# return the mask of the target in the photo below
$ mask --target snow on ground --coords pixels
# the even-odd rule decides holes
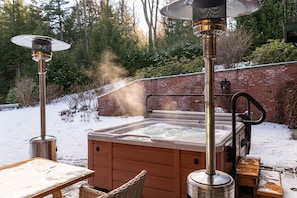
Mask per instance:
[[[80,166],[87,166],[87,135],[90,130],[95,129],[101,129],[137,121],[142,120],[143,116],[131,117],[99,117],[93,113],[79,113],[67,121],[61,119],[60,112],[68,108],[66,102],[59,102],[59,103],[47,105],[46,110],[46,127],[47,135],[54,135],[57,139],[57,158],[59,162]],[[40,110],[38,106],[18,109],[0,111],[0,166],[28,159],[30,158],[29,151],[29,143],[30,139],[40,135]],[[275,124],[266,122],[252,127],[252,143],[250,156],[259,157],[264,165],[281,171],[284,167],[297,168],[297,141],[291,139],[291,131],[284,125]],[[282,175],[282,179],[284,191],[284,198],[292,198],[297,197],[297,192],[290,189],[297,189],[297,178],[293,173],[285,171]],[[74,198],[78,197],[78,190],[80,183],[63,190],[66,198]]]
[[[295,171],[297,170],[297,140],[293,140],[291,136],[291,131],[284,125],[277,124],[264,122],[264,123],[252,127],[252,143],[250,152],[250,156],[261,157],[261,162],[264,166],[274,168],[272,169],[284,172],[282,175],[283,195],[284,198],[293,198],[297,197],[297,175]]]

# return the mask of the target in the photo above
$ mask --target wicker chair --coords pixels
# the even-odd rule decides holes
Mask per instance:
[[[94,189],[93,187],[87,184],[83,184],[80,188],[79,194],[79,198],[141,198],[142,192],[147,171],[146,170],[142,170],[139,174],[126,183],[115,189],[107,193]]]

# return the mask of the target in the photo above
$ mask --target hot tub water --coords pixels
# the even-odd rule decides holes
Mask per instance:
[[[197,139],[201,139],[201,138],[205,139],[205,135],[206,131],[205,128],[186,126],[177,125],[165,123],[156,123],[145,127],[132,130],[126,133],[126,135],[147,136],[151,138],[151,139],[164,140],[177,140],[184,139],[192,138],[196,139],[194,141]],[[228,132],[228,130],[218,129],[216,129],[215,133],[217,137],[221,136],[225,136]]]

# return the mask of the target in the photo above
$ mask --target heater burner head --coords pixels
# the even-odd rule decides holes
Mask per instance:
[[[169,4],[161,9],[161,14],[170,18],[176,19],[187,20],[192,20],[192,8],[193,0],[179,0]],[[259,10],[261,6],[261,5],[258,0],[226,0],[227,7],[226,10],[226,16],[229,17],[237,17],[249,14]],[[217,5],[216,3],[221,1],[219,0],[215,0],[213,5]]]
[[[226,5],[225,0],[216,0],[212,1],[206,0],[193,0],[192,5],[192,12],[193,30],[195,35],[198,36],[209,34],[218,35],[220,35],[224,33],[226,28]]]
[[[33,52],[37,52],[39,51],[44,53],[51,54],[52,50],[51,40],[47,39],[35,38],[32,42],[32,50]]]
[[[11,37],[11,42],[16,43],[14,44],[24,47],[33,49],[32,50],[32,59],[36,61],[43,60],[47,62],[51,60],[52,55],[52,51],[59,51],[66,50],[70,48],[70,44],[65,43],[65,42],[54,39],[50,37],[43,36],[37,35],[19,35],[12,38]]]
[[[64,42],[50,37],[37,35],[19,35],[12,38],[11,37],[11,42],[12,42],[17,45],[28,48],[31,48],[32,50],[32,42],[35,40],[37,40],[51,43],[51,51],[61,51],[69,49],[72,46],[69,44]]]
[[[51,40],[43,38],[35,38],[32,42],[32,59],[36,61],[37,63],[39,60],[43,60],[47,62],[51,60],[52,56],[52,47]]]

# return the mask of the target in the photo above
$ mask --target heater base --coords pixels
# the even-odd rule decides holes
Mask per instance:
[[[53,136],[37,136],[39,137],[35,137],[30,140],[30,157],[32,158],[36,157],[40,157],[56,161],[56,138]]]
[[[205,170],[199,170],[193,172],[189,174],[187,179],[188,189],[188,198],[234,198],[235,196],[235,184],[233,178],[229,175],[225,173],[217,170],[215,175],[208,175]]]

